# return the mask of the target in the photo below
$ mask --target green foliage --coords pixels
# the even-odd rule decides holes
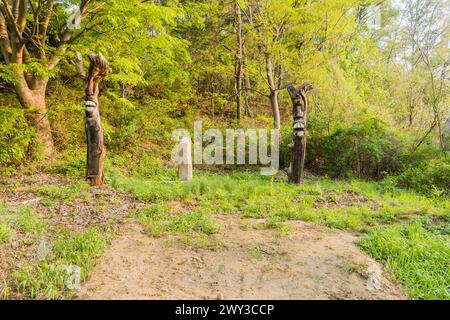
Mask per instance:
[[[87,198],[88,194],[87,190],[89,185],[84,181],[82,182],[68,184],[64,186],[54,185],[46,185],[29,188],[27,191],[35,194],[48,197],[53,199],[62,200],[69,202],[73,201],[75,199],[81,195]]]
[[[267,107],[267,87],[265,71],[265,52],[271,56],[274,69],[283,69],[284,82],[309,80],[317,89],[310,93],[307,168],[316,173],[337,177],[379,178],[400,173],[404,168],[408,148],[423,136],[424,128],[435,118],[430,103],[433,99],[427,73],[422,64],[412,75],[405,68],[389,61],[397,54],[379,43],[387,41],[386,47],[408,47],[396,45],[388,31],[397,23],[398,10],[386,2],[381,4],[382,24],[376,32],[368,28],[365,21],[368,8],[374,1],[341,0],[332,2],[299,3],[288,0],[276,1],[262,1],[258,10],[253,12],[253,22],[246,21],[251,2],[240,1],[244,16],[246,67],[251,82],[254,119],[242,119],[240,125],[251,127],[266,127],[271,113]],[[75,49],[85,55],[96,50],[104,53],[114,71],[103,83],[100,97],[102,122],[109,157],[115,156],[115,162],[142,162],[137,171],[148,176],[157,174],[148,170],[147,161],[168,162],[172,145],[171,132],[178,127],[192,128],[192,121],[201,115],[203,120],[221,128],[234,126],[234,76],[236,35],[233,24],[234,5],[216,0],[200,1],[143,1],[102,0],[92,17],[82,20],[82,31],[86,26],[90,30],[70,44],[69,56]],[[75,77],[75,68],[64,59],[51,75],[47,96],[52,133],[61,160],[78,160],[85,151],[85,134],[83,126],[83,82]],[[27,123],[25,111],[3,107],[0,111],[0,164],[21,163],[29,154],[35,131]],[[287,167],[290,160],[290,99],[283,89],[280,93],[283,135],[280,158],[282,167]],[[69,3],[56,5],[49,27],[49,35],[46,39],[49,53],[55,50],[61,24],[76,10]],[[1,64],[1,74],[9,84],[12,80],[12,67],[18,67],[36,75],[45,75],[44,63],[33,57],[26,65],[18,66]],[[436,135],[433,129],[425,143],[436,144]],[[273,34],[281,24],[283,31],[282,36]],[[437,97],[441,109],[447,98]],[[445,112],[439,109],[441,119],[445,118]],[[411,103],[416,110],[406,110]],[[409,115],[412,122],[406,126]],[[36,50],[29,53],[34,57]]]
[[[84,118],[83,95],[81,90],[75,87],[65,85],[59,81],[55,81],[51,85],[47,99],[47,104],[50,106],[48,116],[51,123],[53,139],[56,147],[61,154],[71,152],[72,158],[77,152],[79,155],[81,147],[84,147],[85,137],[84,127],[82,122]]]
[[[422,162],[416,166],[411,166],[398,176],[395,180],[398,186],[415,190],[426,195],[435,196],[450,196],[450,154],[446,153],[439,157]]]
[[[164,1],[164,3],[155,3],[151,1],[144,2],[137,0],[132,0],[125,3],[120,0],[105,0],[103,8],[97,14],[97,18],[101,23],[101,33],[96,36],[94,41],[84,37],[77,46],[81,53],[88,53],[92,51],[101,51],[107,58],[114,72],[109,79],[118,85],[130,85],[137,87],[144,85],[151,90],[154,95],[160,97],[166,97],[175,95],[179,92],[185,95],[189,92],[190,86],[188,81],[188,75],[185,70],[191,59],[187,50],[189,42],[177,36],[176,31],[179,21],[185,14],[183,6],[178,4],[178,1]]]
[[[89,273],[95,265],[95,261],[103,252],[107,243],[100,234],[95,230],[90,230],[89,232],[81,234],[71,234],[67,232],[63,232],[58,235],[53,245],[53,249],[49,256],[44,260],[35,262],[29,261],[13,271],[12,276],[13,281],[18,292],[34,299],[58,299],[65,298],[74,293],[72,286],[77,285],[76,281],[83,282]],[[76,277],[75,268],[79,268],[80,272],[79,280]]]
[[[46,226],[45,221],[28,207],[20,207],[17,211],[13,216],[12,221],[14,228],[19,231],[27,233],[39,234],[43,231]]]
[[[47,173],[53,173],[57,174],[64,175],[73,179],[79,179],[85,177],[86,163],[86,159],[84,155],[81,159],[79,154],[74,156],[67,154],[61,153],[59,159],[52,163],[52,165],[45,168],[43,171]]]
[[[218,228],[218,224],[204,211],[199,208],[189,212],[178,212],[174,211],[167,205],[154,204],[149,207],[142,210],[139,216],[139,220],[144,226],[147,232],[155,237],[159,237],[168,232],[177,233],[188,235],[194,233],[209,235],[217,232]]]
[[[28,125],[25,111],[21,109],[4,106],[0,106],[0,164],[19,164],[27,155],[27,151],[34,139],[34,129]],[[1,99],[0,103],[2,103]]]
[[[10,226],[7,222],[0,222],[0,245],[4,244],[5,243],[9,243],[11,242],[13,238],[13,234],[12,230]]]
[[[393,273],[396,279],[404,283],[408,292],[412,298],[423,299],[450,299],[450,293],[448,285],[450,281],[450,270],[447,265],[450,259],[450,249],[448,237],[431,234],[424,228],[420,222],[415,222],[407,225],[397,226],[390,229],[373,229],[368,236],[360,241],[360,246],[366,251],[374,257],[385,262],[387,266]]]
[[[136,102],[132,102],[126,99],[121,98],[112,92],[100,103],[104,106],[103,111],[105,116],[104,125],[108,149],[118,155],[125,157],[130,156],[129,161],[138,161],[143,157],[145,153],[150,153],[154,154],[153,159],[157,158],[170,159],[171,151],[174,143],[172,141],[172,131],[178,128],[192,126],[191,119],[187,117],[180,118],[181,109],[180,106],[169,100],[160,100],[144,98]]]
[[[17,83],[18,79],[16,75],[14,73],[14,66],[10,65],[8,65],[0,64],[0,80],[2,80],[7,83]]]
[[[346,177],[353,176],[369,178],[377,178],[388,173],[397,173],[399,169],[397,159],[397,155],[402,149],[402,145],[398,137],[386,123],[376,118],[370,118],[362,122],[356,123],[346,128],[340,128],[329,135],[321,136],[312,136],[309,142],[308,156],[307,161],[312,170],[318,173],[326,174],[333,177]]]
[[[290,127],[286,126],[287,127],[283,127],[280,133],[281,137],[280,138],[279,159],[279,162],[280,168],[284,169],[289,167],[292,160],[292,149],[289,148],[289,144],[291,144],[292,140],[292,130]],[[308,152],[309,154],[309,149]]]

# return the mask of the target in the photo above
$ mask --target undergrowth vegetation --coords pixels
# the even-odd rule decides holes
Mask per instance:
[[[98,259],[103,253],[116,229],[117,225],[129,214],[131,203],[122,204],[125,198],[105,189],[92,192],[84,181],[79,182],[62,179],[54,174],[48,182],[49,176],[27,177],[10,185],[5,198],[0,198],[7,203],[0,206],[0,299],[63,299],[76,297],[81,284],[88,278]],[[10,197],[19,201],[9,201]]]
[[[26,297],[34,299],[57,299],[70,297],[74,295],[80,283],[84,281],[95,264],[96,259],[101,255],[106,246],[106,239],[100,230],[92,229],[85,232],[78,233],[62,228],[51,230],[45,220],[34,211],[33,207],[8,208],[3,207],[0,213],[0,244],[18,242],[14,254],[17,264],[12,270],[10,278],[16,297]],[[24,249],[31,245],[34,250],[29,253]],[[3,298],[9,298],[3,289],[0,293],[7,296]]]
[[[196,245],[209,246],[214,244],[206,236],[216,233],[219,229],[219,225],[211,215],[207,211],[197,208],[189,212],[178,212],[172,207],[169,205],[154,204],[142,210],[139,215],[139,220],[149,234],[155,237],[160,237],[165,234],[170,233],[180,234],[183,235],[184,242],[188,245],[192,244]]]
[[[38,257],[34,262],[33,260],[24,262],[21,266],[12,272],[12,279],[18,293],[23,294],[34,299],[58,299],[74,296],[81,282],[85,281],[90,272],[95,265],[97,258],[101,256],[106,246],[106,242],[99,232],[93,229],[86,233],[78,234],[71,234],[63,229],[54,235],[53,244],[46,256]]]

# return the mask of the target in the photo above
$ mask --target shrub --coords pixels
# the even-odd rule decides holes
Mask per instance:
[[[397,156],[404,147],[401,142],[397,134],[384,122],[376,118],[371,118],[346,128],[340,128],[328,135],[322,136],[311,136],[308,142],[307,153],[306,166],[315,173],[328,175],[334,177],[346,177],[357,176],[361,178],[379,178],[387,173],[395,173],[399,171],[400,167]]]
[[[80,150],[85,151],[85,145],[84,112],[83,94],[77,89],[63,84],[58,81],[52,81],[50,84],[49,93],[47,97],[47,104],[49,107],[48,116],[51,123],[53,140],[57,149],[67,157],[73,158],[80,154]],[[104,119],[102,117],[102,125]]]
[[[398,186],[404,188],[412,189],[426,195],[449,196],[450,194],[450,155],[447,153],[439,157],[425,161],[423,161],[418,165],[414,166],[412,165],[401,174],[395,178]]]
[[[26,157],[28,149],[32,143],[34,138],[34,129],[29,127],[26,118],[25,110],[0,106],[0,164],[18,164]]]

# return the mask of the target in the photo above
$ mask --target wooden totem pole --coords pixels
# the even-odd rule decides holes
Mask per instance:
[[[90,64],[88,72],[86,75],[81,55],[77,52],[75,56],[76,59],[74,63],[85,82],[85,127],[87,143],[87,178],[92,186],[102,185],[104,181],[104,160],[106,153],[103,137],[103,133],[99,111],[99,103],[98,98],[100,81],[112,71],[103,55],[101,53],[89,55]]]
[[[310,83],[304,83],[297,88],[291,84],[286,87],[291,97],[293,105],[293,140],[289,147],[293,150],[292,155],[292,159],[288,174],[289,178],[289,182],[293,183],[300,184],[303,175],[306,151],[306,138],[307,116],[308,103],[306,93],[314,88]]]

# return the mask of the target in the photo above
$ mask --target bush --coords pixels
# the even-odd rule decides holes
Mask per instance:
[[[78,89],[66,86],[57,81],[51,81],[47,97],[47,106],[49,107],[48,116],[51,123],[53,139],[55,146],[60,153],[69,158],[73,158],[80,154],[80,150],[85,151],[85,133],[84,122],[85,112],[82,92]],[[100,112],[102,116],[102,105]]]
[[[28,148],[31,146],[34,138],[34,129],[29,127],[26,118],[26,114],[24,110],[20,109],[1,106],[0,109],[0,164],[18,164],[26,157]]]
[[[134,160],[139,159],[146,153],[150,153],[156,157],[166,160],[170,160],[172,147],[173,149],[172,131],[178,128],[189,127],[189,117],[180,117],[180,115],[173,114],[179,106],[167,100],[159,100],[147,98],[132,102],[119,97],[110,91],[107,96],[103,97],[103,116],[102,121],[105,131],[105,138],[107,149],[117,155],[130,154]]]
[[[424,160],[419,165],[413,164],[397,177],[395,179],[397,186],[404,188],[411,189],[426,195],[437,196],[450,196],[450,157],[449,152],[441,156],[434,159]]]
[[[309,137],[307,152],[306,167],[315,173],[328,175],[332,177],[346,177],[357,176],[361,178],[379,178],[388,173],[392,174],[399,172],[401,166],[398,160],[397,155],[405,148],[398,136],[386,123],[376,118],[371,118],[346,128],[340,128],[329,134],[320,136],[318,135]],[[314,132],[314,126],[311,131]]]

